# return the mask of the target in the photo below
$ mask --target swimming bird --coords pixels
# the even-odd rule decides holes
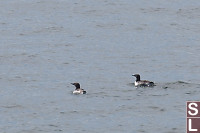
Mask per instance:
[[[73,92],[73,94],[86,94],[86,91],[85,90],[80,88],[80,84],[78,83],[70,83],[76,87],[76,88]]]
[[[140,80],[140,75],[139,74],[135,74],[131,76],[137,77],[136,78],[135,83],[135,87],[150,87],[154,86],[154,82],[153,82],[146,80]]]

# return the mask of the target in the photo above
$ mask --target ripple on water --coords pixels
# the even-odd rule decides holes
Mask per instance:
[[[193,87],[198,88],[200,87],[200,84],[192,83],[181,81],[177,81],[175,82],[171,82],[162,84],[162,88],[165,89],[169,89],[169,88],[173,89],[174,88],[175,89],[180,88],[184,88],[188,87],[189,88]]]
[[[191,83],[182,81],[175,81],[177,82],[172,82],[160,84],[159,86],[164,90],[169,93],[169,95],[173,93],[175,92],[173,91],[178,91],[175,93],[179,94],[190,95],[190,96],[197,95],[200,93],[200,84],[195,83]]]
[[[19,105],[5,105],[1,106],[1,107],[9,109],[16,108],[23,108],[23,106]]]

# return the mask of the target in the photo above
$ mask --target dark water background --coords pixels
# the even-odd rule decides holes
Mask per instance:
[[[0,133],[77,133],[81,132],[100,133],[104,132],[115,133],[181,133],[185,132],[186,123],[185,104],[186,100],[200,100],[200,43],[200,2],[195,0],[187,1],[189,0],[154,0],[150,1],[140,0],[98,0],[94,1],[84,0],[77,0],[73,1],[65,0],[38,0],[34,1],[14,0],[1,0],[0,5],[0,98]],[[133,84],[135,79],[130,75],[136,73],[141,74],[141,78],[151,80],[155,82],[156,86],[152,88],[135,88]],[[82,87],[89,93],[86,95],[72,95],[71,91],[75,88],[69,84],[72,82],[80,82]]]

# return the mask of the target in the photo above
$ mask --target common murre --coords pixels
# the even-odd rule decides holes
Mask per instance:
[[[138,74],[134,74],[131,76],[135,76],[136,78],[135,83],[135,87],[153,87],[154,86],[154,82],[149,81],[145,80],[140,80],[140,75]]]
[[[86,94],[86,91],[85,90],[80,88],[80,84],[78,83],[70,83],[76,87],[76,88],[73,92],[73,94]]]

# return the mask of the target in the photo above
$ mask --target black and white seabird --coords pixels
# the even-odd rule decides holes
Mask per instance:
[[[135,87],[153,87],[154,86],[154,82],[149,81],[145,80],[140,80],[140,75],[138,74],[134,74],[131,76],[135,76],[136,78],[135,83]]]
[[[76,88],[73,92],[73,94],[86,94],[86,91],[85,90],[80,88],[80,84],[78,83],[70,83],[76,87]]]

